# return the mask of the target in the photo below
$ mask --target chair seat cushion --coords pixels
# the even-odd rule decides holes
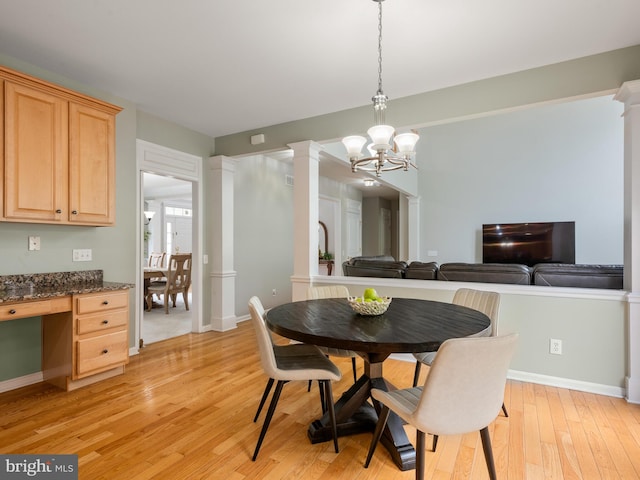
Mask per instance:
[[[328,380],[339,381],[341,378],[341,373],[337,366],[326,357],[317,346],[299,343],[301,344],[275,345],[273,346],[277,368],[282,371],[282,378],[274,377],[277,380]]]

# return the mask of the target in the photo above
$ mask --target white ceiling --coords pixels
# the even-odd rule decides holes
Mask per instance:
[[[239,0],[2,0],[0,6],[0,52],[136,103],[139,109],[214,137],[369,104],[377,85],[377,4],[369,0],[277,0],[271,1]],[[383,76],[385,93],[392,99],[461,83],[640,44],[640,0],[391,0],[383,2]]]

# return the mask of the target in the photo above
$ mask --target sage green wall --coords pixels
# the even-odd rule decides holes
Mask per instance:
[[[491,289],[501,293],[500,310],[498,320],[498,334],[506,334],[516,332],[520,335],[518,347],[510,366],[511,371],[526,375],[527,380],[535,382],[584,385],[586,390],[614,394],[624,388],[627,356],[625,318],[626,301],[622,292],[600,292],[589,295],[558,291],[552,287],[527,287],[494,284]],[[366,287],[374,287],[380,295],[451,302],[456,289],[470,284],[444,281],[342,277],[338,282],[347,286],[351,294],[358,294]],[[563,355],[553,355],[549,353],[549,338],[563,340]],[[321,284],[325,285],[334,280],[324,279]]]
[[[208,156],[213,150],[213,139],[195,133],[174,124],[159,121],[148,115],[140,114],[133,103],[23,62],[17,59],[0,54],[0,64],[120,106],[124,109],[116,116],[116,224],[112,227],[85,227],[27,224],[0,222],[0,275],[103,269],[105,280],[135,284],[136,280],[136,210],[133,206],[137,204],[136,189],[136,141],[139,131],[143,133],[144,139],[198,155]],[[40,317],[0,323],[0,381],[40,372],[41,361]],[[80,263],[71,261],[73,248],[92,248],[92,261]],[[27,251],[27,238],[32,235],[41,236],[41,251]],[[130,320],[130,346],[133,346],[135,311],[131,307]],[[135,305],[135,289],[130,290],[130,305]]]
[[[640,45],[496,77],[402,98],[390,100],[387,115],[388,123],[398,127],[421,127],[494,112],[519,108],[530,105],[602,92],[612,92],[626,81],[640,79]],[[285,148],[288,143],[307,140],[324,141],[339,139],[358,130],[365,132],[371,122],[371,105],[306,119],[257,129],[216,138],[216,154],[231,155]],[[257,133],[264,133],[266,142],[257,146],[250,145],[250,136]]]

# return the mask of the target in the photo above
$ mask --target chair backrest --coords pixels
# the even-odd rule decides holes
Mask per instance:
[[[190,254],[175,254],[170,256],[168,264],[167,279],[167,288],[170,293],[187,291],[191,284],[191,265],[192,255]]]
[[[513,334],[505,336],[456,338],[445,341],[440,348],[432,364],[413,418],[419,430],[437,435],[458,434],[479,430],[489,425],[498,415],[502,406],[508,368],[516,347],[518,335]]]
[[[148,267],[152,267],[161,268],[164,266],[164,262],[166,254],[166,252],[160,253],[154,252],[150,254],[148,262]]]
[[[461,288],[456,291],[452,303],[458,305],[468,307],[481,312],[488,316],[491,322],[491,335],[494,336],[498,334],[497,329],[497,321],[500,303],[500,294],[496,292],[484,291],[465,288]]]
[[[255,329],[262,367],[267,375],[271,378],[277,378],[277,364],[275,356],[272,338],[266,325],[264,319],[265,310],[260,300],[257,296],[252,296],[248,303],[251,319]]]
[[[309,287],[307,291],[307,299],[309,300],[313,299],[334,298],[345,298],[349,296],[349,292],[347,287],[342,285],[330,285],[332,286],[327,286]]]

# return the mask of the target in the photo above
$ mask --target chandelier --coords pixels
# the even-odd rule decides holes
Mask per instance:
[[[347,150],[347,154],[350,160],[353,172],[360,170],[374,172],[379,177],[381,172],[394,170],[402,168],[407,172],[409,165],[418,168],[411,160],[415,152],[415,145],[420,137],[415,133],[403,133],[394,136],[395,128],[385,123],[385,116],[388,98],[383,92],[382,87],[382,4],[383,0],[372,0],[378,3],[379,8],[378,17],[378,88],[376,94],[372,97],[374,113],[374,121],[375,125],[368,129],[367,133],[371,139],[371,143],[367,147],[370,156],[362,158],[362,148],[368,140],[364,137],[355,135],[343,138],[342,142]],[[391,147],[395,142],[395,148]]]

